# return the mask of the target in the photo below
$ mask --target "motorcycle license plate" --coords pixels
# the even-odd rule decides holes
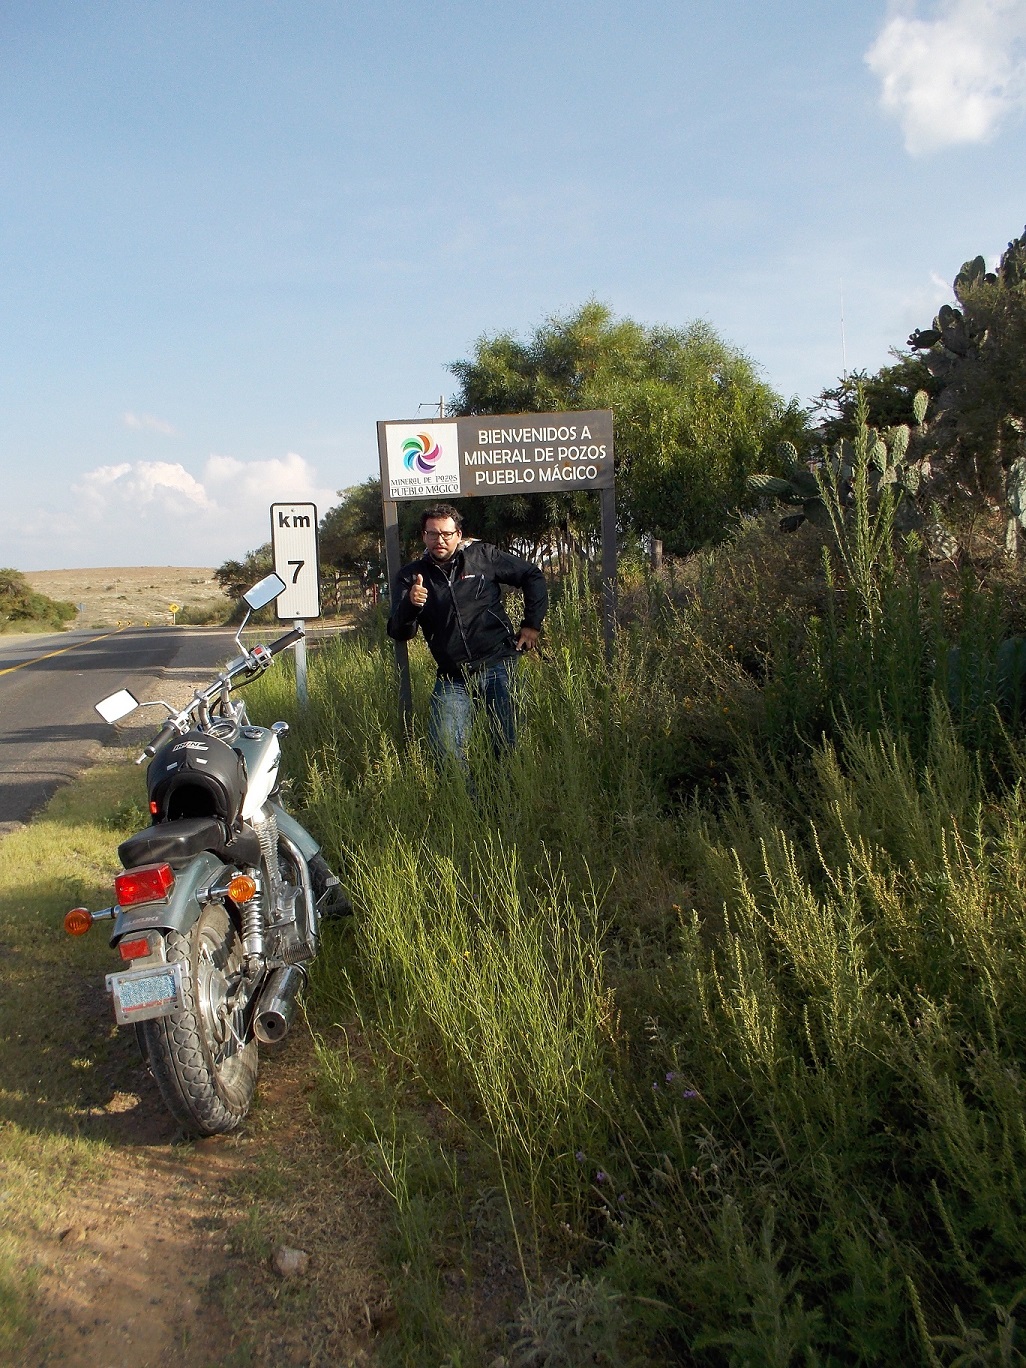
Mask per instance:
[[[182,1006],[182,966],[179,962],[106,975],[107,990],[112,994],[117,1024],[127,1024],[168,1015]]]

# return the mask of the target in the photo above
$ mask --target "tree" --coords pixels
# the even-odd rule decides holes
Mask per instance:
[[[793,400],[789,406],[759,378],[753,364],[699,321],[682,330],[646,326],[613,316],[609,308],[592,300],[572,315],[548,319],[524,344],[507,332],[478,339],[473,357],[450,365],[461,387],[448,406],[451,415],[612,408],[615,416],[618,502],[624,524],[635,534],[660,538],[670,551],[685,553],[724,536],[733,512],[752,503],[747,476],[771,460],[779,442],[787,438],[803,449],[809,444],[806,417]],[[596,503],[585,493],[533,498],[488,499],[488,522],[502,520],[522,542],[538,544],[561,533],[580,549],[596,536]]]
[[[615,419],[619,517],[631,537],[660,539],[671,552],[686,553],[726,535],[732,515],[758,501],[747,480],[759,467],[772,473],[782,468],[777,447],[786,440],[804,454],[811,440],[807,417],[794,400],[788,405],[758,377],[755,365],[701,322],[678,331],[615,318],[607,307],[593,300],[569,316],[548,318],[524,343],[508,332],[479,338],[470,357],[449,365],[460,387],[447,406],[449,416],[612,408]],[[470,533],[534,559],[566,565],[571,558],[595,555],[599,536],[599,503],[589,492],[553,493],[455,500]],[[346,577],[373,578],[383,558],[379,481],[373,478],[340,493],[341,503],[326,513],[320,527],[322,567],[330,566],[333,591],[338,597]],[[410,553],[418,553],[421,501],[399,504],[399,537]],[[215,573],[222,584],[240,586],[251,563],[228,562]]]
[[[923,360],[940,388],[926,439],[937,495],[949,502],[1002,508],[1007,518],[1009,550],[1016,548],[1019,531],[1026,523],[1026,251],[1026,232],[1009,243],[995,273],[987,271],[983,256],[964,263],[952,286],[960,308],[944,305],[930,329],[914,331],[908,345],[923,354]]]
[[[237,600],[254,584],[272,572],[274,568],[271,543],[267,542],[247,554],[242,561],[234,560],[226,561],[214,571],[214,577],[230,599]]]
[[[319,527],[319,550],[322,590],[327,590],[334,602],[335,612],[341,612],[346,587],[355,579],[364,591],[383,582],[385,577],[384,540],[380,479],[374,476],[358,485],[339,491],[341,502],[324,514]]]
[[[836,387],[823,389],[814,404],[811,417],[819,416],[818,433],[829,447],[842,438],[852,440],[859,430],[857,414],[861,394],[865,402],[869,427],[886,431],[904,424],[910,426],[915,422],[914,407],[916,393],[923,391],[933,400],[942,386],[920,357],[892,348],[890,353],[894,360],[871,376],[864,371],[856,371],[842,379]]]

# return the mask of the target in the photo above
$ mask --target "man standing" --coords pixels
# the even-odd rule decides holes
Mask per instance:
[[[420,516],[425,555],[399,571],[386,631],[396,641],[409,641],[420,626],[438,667],[431,703],[429,739],[437,756],[453,755],[463,761],[476,705],[484,703],[496,752],[515,743],[514,705],[511,689],[518,653],[535,647],[548,601],[544,577],[539,567],[487,543],[462,537],[462,518],[454,506],[444,503],[427,508]],[[502,604],[500,584],[512,585],[524,593],[524,619],[516,632]]]

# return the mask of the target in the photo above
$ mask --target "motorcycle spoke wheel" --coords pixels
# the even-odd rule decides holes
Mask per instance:
[[[189,933],[167,932],[167,956],[182,964],[183,1008],[169,1016],[140,1024],[149,1063],[166,1105],[188,1134],[211,1135],[235,1130],[249,1110],[256,1084],[258,1065],[256,1040],[247,1037],[244,1011],[231,1005],[231,993],[243,969],[243,955],[240,937],[223,906],[207,905]]]

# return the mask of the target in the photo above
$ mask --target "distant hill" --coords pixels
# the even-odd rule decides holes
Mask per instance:
[[[71,602],[73,625],[85,627],[156,624],[167,625],[171,620],[170,604],[175,604],[186,611],[178,613],[178,620],[223,620],[230,608],[223,590],[213,577],[213,569],[205,567],[111,567],[101,568],[25,572],[24,578],[35,592]]]

